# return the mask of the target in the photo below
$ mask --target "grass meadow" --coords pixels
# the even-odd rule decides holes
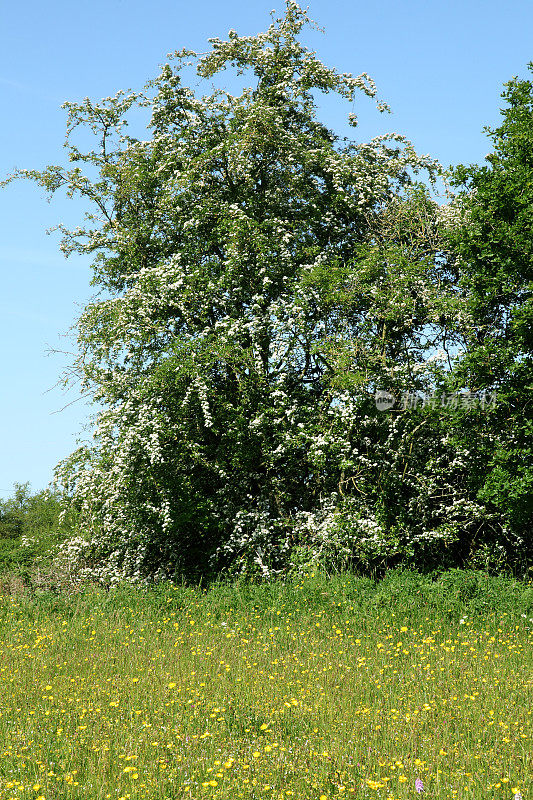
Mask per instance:
[[[341,798],[467,798],[530,799],[532,774],[533,584],[474,572],[455,570],[431,576],[395,571],[379,581],[359,577],[310,575],[303,579],[265,584],[218,584],[205,589],[166,584],[148,591],[124,587],[108,591],[91,586],[69,594],[4,593],[0,598],[0,799],[67,800],[119,800],[191,798],[284,798],[326,800]]]

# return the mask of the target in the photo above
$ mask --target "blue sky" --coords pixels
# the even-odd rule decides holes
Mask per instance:
[[[373,3],[315,0],[309,6],[310,16],[325,28],[325,35],[309,30],[303,38],[325,63],[346,73],[368,72],[376,82],[380,97],[392,106],[393,115],[378,115],[373,102],[363,97],[354,109],[361,123],[353,135],[361,141],[391,130],[408,136],[420,153],[430,153],[444,164],[481,162],[491,148],[482,126],[498,124],[503,83],[515,75],[529,77],[526,66],[533,58],[533,5],[530,0],[482,1],[378,0]],[[0,127],[0,179],[17,168],[41,168],[50,163],[63,163],[65,112],[60,108],[62,101],[111,96],[120,89],[139,88],[156,74],[167,53],[186,46],[205,53],[209,36],[224,38],[231,27],[241,34],[254,34],[268,27],[272,7],[282,14],[285,3],[236,0],[197,3],[157,0],[90,0],[84,5],[60,0],[45,3],[29,0],[24,3],[2,3],[0,9],[0,92],[3,121]],[[60,222],[74,226],[81,223],[83,206],[58,195],[48,205],[44,193],[33,184],[18,182],[0,191],[0,339],[1,361],[0,404],[0,497],[10,496],[14,482],[30,482],[34,491],[45,487],[52,478],[54,466],[74,449],[90,410],[72,391],[66,395],[56,384],[69,357],[48,350],[72,351],[74,343],[64,336],[91,294],[89,260],[73,255],[66,261],[59,250],[59,236],[45,231]],[[321,118],[337,132],[350,134],[345,120],[352,107],[328,95],[321,105]]]

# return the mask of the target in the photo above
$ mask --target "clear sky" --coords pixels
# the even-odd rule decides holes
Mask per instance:
[[[362,141],[387,131],[397,131],[409,137],[419,152],[437,157],[444,165],[482,161],[491,148],[482,126],[498,124],[503,83],[516,75],[528,78],[527,63],[533,60],[533,3],[529,0],[394,0],[376,0],[372,3],[355,0],[314,0],[309,6],[310,16],[325,29],[325,35],[310,30],[303,38],[325,63],[346,73],[368,72],[376,82],[380,97],[392,106],[393,115],[378,115],[372,101],[362,97],[355,109],[361,124],[351,135]],[[65,0],[10,2],[0,0],[0,102],[3,113],[0,129],[0,179],[16,168],[42,168],[48,163],[64,163],[64,101],[111,96],[121,89],[138,88],[155,75],[169,52],[186,47],[205,53],[209,37],[226,38],[229,28],[248,35],[267,29],[272,7],[282,16],[285,4],[276,0],[206,0],[196,3],[167,0],[92,0],[83,4]],[[68,362],[68,356],[48,354],[48,350],[72,351],[73,343],[63,336],[91,295],[89,260],[73,255],[66,261],[59,250],[59,234],[47,235],[45,230],[59,223],[75,226],[81,223],[83,206],[58,195],[48,205],[43,191],[32,184],[18,182],[0,191],[0,336],[1,366],[0,401],[0,498],[11,494],[14,482],[30,482],[34,491],[44,488],[52,478],[54,466],[74,449],[90,409],[82,402],[74,402],[78,395],[53,388]],[[321,106],[323,121],[343,135],[351,132],[344,122],[352,107],[328,95]]]

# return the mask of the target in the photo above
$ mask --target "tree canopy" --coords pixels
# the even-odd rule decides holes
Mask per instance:
[[[494,504],[486,469],[468,459],[473,432],[490,428],[484,408],[472,414],[427,403],[418,415],[395,407],[386,413],[376,408],[375,391],[437,393],[453,387],[494,388],[494,376],[525,386],[531,362],[518,357],[530,347],[529,234],[517,242],[509,225],[509,213],[522,233],[531,208],[514,204],[527,174],[528,118],[510,116],[490,172],[458,170],[456,177],[474,187],[443,209],[430,196],[440,166],[396,132],[364,143],[342,139],[317,119],[317,92],[333,92],[352,105],[359,96],[378,97],[370,76],[342,74],[324,65],[299,39],[310,18],[295,2],[288,0],[285,14],[259,35],[211,39],[208,54],[179,50],[141,92],[119,93],[100,102],[67,103],[67,150],[72,167],[53,165],[42,171],[19,170],[52,193],[61,188],[86,198],[92,206],[82,227],[64,232],[63,251],[94,254],[94,285],[100,290],[76,323],[78,355],[72,369],[102,410],[96,414],[94,436],[59,466],[57,475],[80,513],[80,534],[64,551],[89,573],[109,582],[256,570],[264,575],[313,563],[329,567],[394,563],[454,564],[490,544],[505,504]],[[220,87],[201,97],[183,82],[188,69],[209,82],[230,66],[250,84],[236,97]],[[149,112],[148,140],[127,134],[128,117],[139,108]],[[84,152],[74,143],[78,128],[92,133],[96,147]],[[482,366],[489,340],[498,348],[490,381]],[[504,312],[497,302],[504,290],[511,321],[498,341]],[[514,531],[532,516],[513,517],[509,504],[506,522]],[[525,83],[513,89],[517,105],[530,102]],[[514,184],[507,183],[506,174],[521,165]],[[486,242],[486,228],[492,232],[496,256]],[[531,497],[525,463],[524,494]]]

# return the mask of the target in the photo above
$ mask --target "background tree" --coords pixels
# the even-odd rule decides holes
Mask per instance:
[[[507,103],[502,110],[503,122],[496,129],[485,128],[495,148],[486,158],[488,165],[459,166],[452,171],[452,184],[460,190],[454,203],[455,223],[450,227],[449,244],[454,253],[460,272],[459,290],[468,303],[473,325],[466,332],[465,356],[455,364],[454,379],[456,383],[497,393],[497,402],[494,408],[473,422],[472,418],[459,420],[454,432],[455,440],[467,447],[471,489],[486,506],[491,528],[490,546],[495,563],[511,561],[525,570],[533,557],[533,418],[533,82],[514,78],[506,84],[502,97]]]
[[[13,495],[10,499],[0,499],[0,572],[16,572],[33,564],[49,566],[59,544],[72,534],[76,523],[71,512],[61,524],[60,519],[62,511],[62,498],[59,492],[44,490],[32,494],[29,483],[15,483]]]

